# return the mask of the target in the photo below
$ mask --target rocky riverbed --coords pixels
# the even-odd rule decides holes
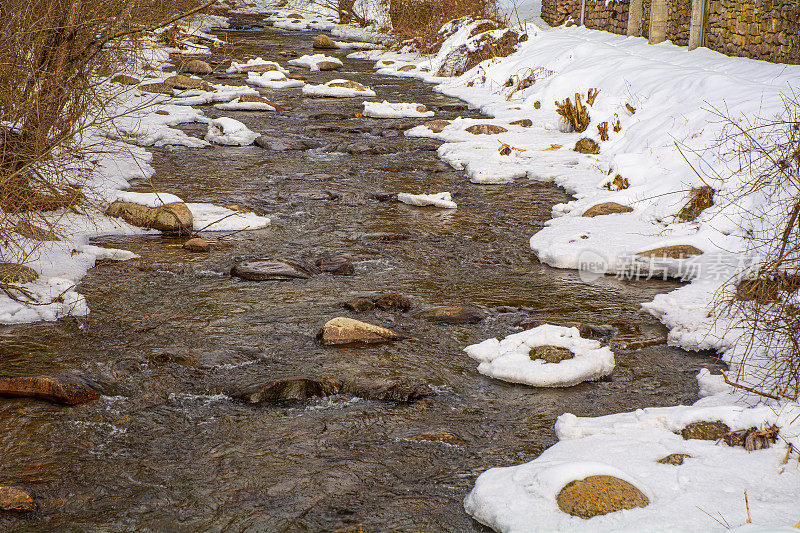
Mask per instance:
[[[189,201],[234,206],[271,217],[273,225],[253,232],[205,233],[208,253],[183,249],[184,238],[149,236],[102,238],[94,244],[128,249],[142,256],[134,261],[100,263],[80,284],[92,310],[90,317],[4,329],[0,338],[3,374],[76,375],[104,394],[101,398],[72,408],[23,398],[0,400],[1,484],[25,489],[35,498],[38,511],[0,515],[0,527],[15,530],[243,530],[460,531],[485,529],[465,515],[461,502],[479,473],[489,467],[527,462],[555,442],[553,420],[564,412],[592,416],[696,400],[696,371],[714,364],[712,358],[666,347],[666,331],[638,305],[678,286],[672,282],[602,279],[586,285],[575,272],[546,268],[530,252],[527,239],[549,219],[551,206],[569,198],[551,184],[525,180],[507,185],[477,186],[437,159],[435,142],[404,137],[403,130],[430,119],[376,119],[360,117],[364,99],[305,98],[297,89],[261,90],[263,98],[279,106],[277,111],[224,111],[203,107],[207,115],[233,117],[263,136],[254,146],[155,150],[157,188]],[[542,389],[512,385],[480,376],[462,348],[490,337],[503,337],[540,322],[604,325],[618,364],[610,378],[563,389]],[[460,102],[437,94],[418,81],[374,75],[371,62],[347,59],[345,51],[326,51],[344,63],[338,72],[291,69],[291,74],[319,84],[342,76],[374,89],[376,101],[423,103],[439,119],[480,116]],[[285,65],[288,55],[311,54],[314,34],[271,29],[253,17],[231,19],[237,57],[262,57]],[[328,346],[316,338],[323,324],[341,315],[397,332],[388,343]],[[443,210],[396,203],[394,193],[450,191],[459,209]],[[230,275],[236,264],[256,258],[280,262],[287,279],[262,280]],[[242,84],[219,66],[206,79]],[[183,126],[185,133],[202,137],[206,126]],[[134,190],[149,191],[148,183],[134,183]],[[456,310],[465,320],[450,319]]]

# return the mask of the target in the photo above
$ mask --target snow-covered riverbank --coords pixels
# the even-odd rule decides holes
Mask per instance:
[[[52,211],[43,215],[56,234],[45,241],[35,235],[20,234],[15,245],[0,248],[3,261],[16,264],[21,263],[38,273],[38,279],[23,285],[32,299],[21,295],[16,299],[0,293],[0,324],[17,324],[40,321],[53,321],[66,316],[84,316],[90,312],[84,297],[76,291],[76,286],[99,259],[128,260],[137,256],[129,251],[104,248],[89,244],[91,237],[153,233],[158,231],[135,226],[104,214],[105,208],[117,199],[152,207],[183,200],[160,190],[154,203],[146,201],[146,196],[120,192],[130,188],[130,182],[148,183],[155,172],[150,163],[152,155],[145,147],[203,148],[210,145],[209,141],[188,135],[172,126],[190,122],[212,123],[204,114],[190,106],[213,101],[230,101],[242,95],[254,95],[258,92],[246,86],[201,86],[201,79],[192,79],[199,87],[192,89],[171,88],[163,83],[175,74],[160,70],[171,65],[171,52],[211,53],[209,47],[186,40],[180,44],[181,49],[169,48],[154,37],[145,38],[138,61],[127,66],[127,72],[114,74],[101,80],[98,91],[108,95],[109,102],[100,115],[86,119],[95,123],[83,130],[81,139],[91,155],[90,161],[72,163],[83,177],[81,184],[89,200],[87,207],[78,213],[71,210]],[[270,223],[268,218],[202,203],[186,203],[194,218],[194,230],[233,231],[259,228]],[[212,44],[216,38],[204,32],[210,28],[227,26],[227,19],[219,16],[198,15],[182,23],[184,34]],[[214,142],[214,128],[210,128],[209,139]]]
[[[749,178],[731,154],[734,143],[724,138],[729,124],[745,127],[785,116],[786,102],[800,83],[800,67],[728,57],[702,48],[691,52],[668,43],[650,47],[642,38],[627,38],[600,31],[562,27],[543,32],[528,24],[527,38],[510,57],[487,60],[455,79],[435,76],[460,46],[475,50],[481,35],[472,36],[479,23],[466,23],[445,42],[436,56],[423,57],[410,53],[357,52],[356,57],[373,58],[380,73],[415,77],[437,84],[436,90],[465,100],[493,119],[440,122],[411,129],[406,134],[444,140],[438,155],[476,184],[511,183],[522,178],[552,181],[574,195],[575,201],[555,206],[551,222],[530,239],[530,247],[542,262],[561,268],[578,269],[587,284],[602,274],[624,277],[681,277],[692,282],[643,306],[670,328],[669,343],[690,350],[717,349],[745,383],[757,383],[758,374],[744,362],[745,341],[734,317],[720,312],[713,304],[744,271],[752,237],[770,236],[784,216],[762,194],[741,195]],[[727,386],[720,375],[699,374],[702,400],[694,405],[583,419],[565,413],[556,426],[560,442],[525,466],[489,470],[479,478],[464,506],[476,519],[500,531],[564,530],[713,529],[745,523],[743,491],[747,489],[754,524],[771,529],[794,525],[800,475],[796,451],[800,443],[800,407],[794,400],[771,400]],[[585,520],[564,514],[556,504],[556,494],[569,481],[608,473],[617,476],[631,481],[651,499],[648,506]],[[777,425],[780,437],[768,450],[750,451],[711,441],[681,438],[678,433],[687,423],[723,421],[732,432]],[[588,109],[591,119],[583,133],[571,132],[557,112],[556,103],[580,94],[585,106],[591,89],[599,91]],[[692,216],[682,216],[697,190],[713,189],[713,203]],[[584,137],[595,141],[600,153],[579,153],[572,148]],[[679,466],[658,463],[657,459],[678,452],[690,456]]]

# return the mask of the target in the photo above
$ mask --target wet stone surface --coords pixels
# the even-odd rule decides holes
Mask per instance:
[[[96,239],[95,244],[130,249],[142,258],[122,263],[105,262],[91,271],[79,286],[93,312],[86,318],[0,329],[0,374],[52,374],[75,372],[102,385],[105,396],[94,402],[68,408],[28,399],[0,399],[1,485],[21,486],[35,495],[40,510],[32,517],[0,516],[0,530],[329,531],[360,525],[367,531],[483,531],[463,511],[462,500],[484,469],[529,461],[555,442],[554,420],[564,412],[592,416],[696,400],[698,369],[715,364],[706,354],[689,354],[665,346],[662,326],[640,310],[640,304],[679,285],[672,282],[628,282],[607,277],[586,285],[575,272],[541,266],[529,250],[528,239],[549,219],[552,206],[569,198],[550,184],[524,180],[508,185],[478,187],[436,159],[431,141],[397,136],[388,140],[401,151],[389,154],[326,152],[326,146],[379,145],[384,131],[398,131],[425,121],[360,119],[363,99],[306,99],[296,90],[262,90],[262,96],[285,109],[281,112],[224,112],[203,106],[208,116],[231,116],[276,144],[311,141],[301,149],[265,149],[257,146],[154,150],[155,184],[187,201],[239,206],[272,217],[272,226],[259,231],[228,234],[202,232],[211,251],[194,255],[181,248],[185,239],[156,235]],[[481,377],[462,349],[471,343],[520,331],[518,324],[534,320],[615,326],[614,346],[644,346],[639,350],[615,348],[617,367],[609,379],[563,389],[535,389]],[[333,377],[350,382],[398,380],[432,387],[436,394],[404,405],[363,396],[311,398],[296,405],[250,405],[232,400],[225,392],[294,376]],[[339,50],[328,52],[345,61],[339,72],[300,72],[313,84],[345,76],[375,89],[375,101],[417,102],[437,111],[437,120],[479,115],[415,80],[374,75],[371,63],[349,59]],[[318,275],[289,282],[249,282],[229,276],[234,263],[251,258],[280,258],[293,264],[314,265],[319,258],[344,255],[358,267],[355,276]],[[376,307],[360,315],[342,308],[342,302],[401,293],[421,309],[458,303],[491,310],[475,324],[431,323],[395,309]],[[286,63],[282,51],[310,54],[315,34],[271,30],[250,18],[251,30],[232,29],[227,36],[241,44],[240,53]],[[324,347],[314,339],[322,323],[343,314],[404,333],[403,341],[369,346]],[[374,193],[427,192],[449,191],[458,197],[459,210],[444,212],[375,199]],[[459,445],[413,438],[427,434],[457,435]],[[202,137],[206,126],[187,125],[185,132]],[[388,389],[374,398],[407,393]],[[147,191],[146,183],[133,183],[133,190]]]

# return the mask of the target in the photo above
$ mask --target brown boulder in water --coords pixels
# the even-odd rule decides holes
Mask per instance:
[[[37,507],[35,502],[31,496],[26,492],[12,487],[4,486],[0,486],[0,511],[22,513],[35,511]]]
[[[0,376],[0,396],[27,398],[32,398],[65,405],[77,405],[91,401],[100,397],[100,393],[85,382],[70,376]]]
[[[386,342],[402,338],[401,335],[391,330],[353,319],[344,317],[337,317],[325,323],[318,334],[318,337],[323,345],[341,345],[357,343],[365,343],[369,344]]]

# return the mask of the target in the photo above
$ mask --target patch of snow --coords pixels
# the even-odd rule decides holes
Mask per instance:
[[[186,203],[193,216],[193,226],[195,231],[229,231],[252,230],[260,229],[269,225],[271,221],[268,217],[260,216],[251,212],[235,211],[227,208],[206,203]]]
[[[259,134],[252,131],[240,121],[227,117],[221,117],[210,122],[208,126],[208,131],[205,137],[207,141],[223,145],[238,146],[246,146],[252,144],[259,135]]]
[[[292,66],[296,66],[309,69],[312,71],[320,71],[319,64],[323,62],[330,62],[343,67],[343,63],[338,58],[330,57],[320,53],[316,54],[306,55],[288,61],[288,64]]]
[[[304,86],[302,91],[304,95],[308,96],[321,97],[348,98],[359,97],[372,97],[376,94],[373,90],[367,87],[363,89],[357,88],[335,86],[331,85],[346,82],[348,80],[336,79],[323,84],[318,85],[308,84]]]
[[[398,193],[397,196],[398,201],[411,205],[418,206],[431,206],[448,209],[457,209],[457,204],[452,201],[451,194],[448,192],[440,192],[442,193],[430,194],[420,194]]]
[[[387,101],[381,102],[364,102],[364,116],[375,118],[402,118],[406,117],[415,118],[434,117],[434,112],[429,110],[423,111],[419,111],[420,104],[414,103],[391,103]]]
[[[301,80],[287,78],[282,72],[270,71],[263,73],[248,73],[248,77],[246,81],[249,84],[272,89],[282,89],[302,87],[306,84]]]

